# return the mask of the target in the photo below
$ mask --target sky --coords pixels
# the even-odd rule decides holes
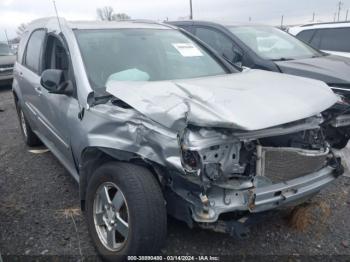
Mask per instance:
[[[333,21],[339,0],[214,0],[193,0],[194,19],[221,21],[244,22],[248,22],[250,18],[252,22],[274,25],[280,25],[282,15],[284,15],[284,24],[299,24],[311,22],[314,12],[316,21],[324,22]],[[107,6],[112,6],[117,13],[126,13],[134,19],[149,19],[161,21],[167,19],[171,20],[186,19],[189,15],[189,0],[56,0],[56,3],[59,15],[69,20],[93,20],[97,18],[96,13],[96,8]],[[16,28],[22,23],[27,23],[35,19],[55,15],[52,0],[0,0],[0,41],[5,40],[5,29],[10,39],[16,36]],[[342,0],[343,3],[341,15],[341,19],[344,20],[346,15],[346,11],[350,6],[350,0]]]

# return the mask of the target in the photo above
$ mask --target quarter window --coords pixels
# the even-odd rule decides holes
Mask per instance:
[[[45,30],[37,30],[32,33],[32,34],[28,42],[26,50],[25,61],[24,63],[26,67],[27,67],[34,72],[38,74],[40,73],[40,67],[41,55],[44,41],[46,33]]]

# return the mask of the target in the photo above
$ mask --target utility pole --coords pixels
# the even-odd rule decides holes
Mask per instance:
[[[346,21],[348,21],[348,17],[349,9],[347,9],[346,16],[345,22]]]
[[[336,22],[336,19],[337,13],[334,13],[334,22]]]
[[[284,19],[284,15],[282,15],[281,20],[281,30],[283,27]]]
[[[343,2],[341,1],[339,1],[338,6],[338,23],[340,20],[340,15],[343,4]]]
[[[4,31],[8,45],[10,45],[9,39],[7,34],[7,30],[5,29]]]
[[[190,20],[193,20],[193,11],[192,0],[190,0]]]
[[[313,14],[312,22],[316,21],[315,20],[315,11]]]

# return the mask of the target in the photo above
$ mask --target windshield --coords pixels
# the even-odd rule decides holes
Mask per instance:
[[[177,30],[163,29],[105,29],[101,30],[76,30],[75,33],[81,52],[89,79],[93,89],[103,92],[107,81],[111,80],[118,81],[157,81],[192,78],[225,74],[225,70],[218,62],[199,46]]]
[[[238,27],[229,27],[230,31],[236,36],[250,48],[258,55],[265,59],[274,60],[289,60],[315,57],[322,56],[322,54],[294,37],[283,31],[273,27],[263,26],[242,26]]]
[[[0,55],[3,56],[8,55],[12,55],[12,53],[8,45],[6,44],[1,44],[0,42]]]

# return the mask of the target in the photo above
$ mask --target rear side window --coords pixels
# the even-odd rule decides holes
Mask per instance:
[[[310,43],[313,36],[315,32],[315,30],[306,30],[301,32],[296,36],[296,37],[301,40],[307,43]]]
[[[346,52],[350,52],[350,28],[334,28],[330,29],[323,29],[319,30],[320,35],[321,39],[320,45],[320,49],[324,50],[333,51]]]
[[[25,66],[34,72],[38,74],[40,73],[40,67],[41,55],[44,41],[46,33],[45,30],[41,29],[33,32],[29,39],[26,50],[25,58],[24,63]]]

